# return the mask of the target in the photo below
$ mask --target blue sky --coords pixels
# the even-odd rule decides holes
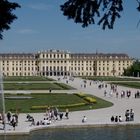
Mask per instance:
[[[140,58],[140,24],[137,29],[137,24],[140,18],[140,13],[136,11],[137,4],[136,0],[124,0],[124,10],[121,15],[122,15],[121,19],[118,19],[115,25],[113,30],[108,30],[103,31],[100,26],[95,25],[91,25],[86,28],[82,28],[80,24],[76,24],[71,20],[67,20],[67,18],[63,16],[62,12],[60,10],[60,5],[64,3],[67,0],[9,0],[11,1],[18,2],[22,7],[13,12],[18,16],[18,19],[14,21],[11,25],[11,29],[4,32],[4,39],[0,41],[0,52],[2,53],[9,52],[7,53],[18,52],[36,52],[40,50],[57,49],[64,50],[68,50],[71,52],[86,52],[95,53],[97,49],[99,53],[128,53],[131,57],[135,57]]]

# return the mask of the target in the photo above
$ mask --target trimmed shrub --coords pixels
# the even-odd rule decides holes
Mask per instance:
[[[81,93],[76,93],[74,94],[82,98],[86,96],[86,94],[79,92]]]
[[[87,97],[87,96],[83,98],[85,100],[89,102],[90,103],[96,103],[97,102],[95,98],[91,97]]]
[[[97,103],[96,99],[92,97],[90,97],[87,95],[83,93],[76,93],[74,94],[82,98],[88,102],[91,103]]]

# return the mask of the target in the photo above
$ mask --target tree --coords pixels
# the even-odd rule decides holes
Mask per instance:
[[[13,21],[14,20],[17,18],[12,12],[12,10],[16,10],[15,9],[20,7],[20,5],[16,3],[10,2],[9,2],[6,0],[0,0],[0,39],[4,39],[3,38],[2,32],[5,30],[9,30],[10,29],[10,25]]]
[[[136,77],[140,76],[140,61],[136,60],[133,64],[133,65],[126,69],[124,69],[124,74],[122,75],[127,76],[132,76]]]
[[[75,23],[79,23],[82,24],[82,27],[86,27],[91,24],[95,24],[95,20],[99,19],[97,23],[97,24],[102,26],[102,29],[107,29],[105,28],[112,29],[113,29],[116,19],[121,17],[121,14],[120,14],[123,10],[123,0],[67,0],[64,4],[60,6],[61,10],[63,13],[63,15],[68,17],[68,19],[73,19]],[[9,0],[0,0],[0,39],[2,39],[3,38],[2,33],[5,29],[6,30],[10,29],[10,24],[17,18],[12,12],[12,10],[16,10],[15,9],[20,7],[20,5],[16,3],[7,1]],[[136,0],[138,4],[137,10],[140,12],[140,0]],[[139,26],[140,22],[140,20],[138,23]]]
[[[105,28],[112,29],[113,29],[114,24],[116,20],[116,19],[121,17],[120,13],[123,11],[123,0],[69,0],[62,5],[61,6],[61,10],[63,11],[63,15],[68,17],[68,19],[73,19],[75,23],[81,23],[82,25],[82,27],[86,27],[91,24],[95,24],[95,19],[98,19],[99,17],[99,21],[97,23],[98,25],[102,25],[102,29],[107,29]],[[140,12],[140,1],[138,0],[136,0],[138,4],[137,10]]]

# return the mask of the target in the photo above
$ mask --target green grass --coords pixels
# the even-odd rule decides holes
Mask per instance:
[[[7,76],[9,77],[4,77],[4,81],[55,81],[52,79],[47,77],[35,76]]]
[[[116,84],[122,86],[134,88],[139,88],[140,90],[140,82],[111,82],[112,84]]]
[[[4,90],[47,90],[51,89],[56,90],[64,90],[73,89],[73,88],[65,84],[61,83],[28,83],[24,82],[26,83],[22,82],[24,83],[4,83]]]
[[[84,79],[94,80],[107,81],[140,81],[140,79],[128,78],[122,78],[110,76],[97,76],[91,77],[92,76],[88,77],[81,77]]]
[[[45,94],[37,93],[39,94],[35,94],[25,95],[26,96],[30,96],[34,98],[30,99],[5,99],[6,107],[6,111],[11,110],[12,112],[16,112],[14,111],[17,110],[21,113],[36,112],[45,112],[45,110],[31,110],[31,107],[34,106],[41,106],[45,105],[49,106],[62,105],[74,104],[81,103],[88,103],[85,100],[79,97],[74,94],[58,93],[51,93]],[[97,101],[97,103],[95,104],[90,104],[82,106],[75,107],[69,108],[70,111],[85,110],[101,108],[108,107],[112,106],[112,103],[109,102],[96,97],[94,97]],[[6,97],[13,96],[25,96],[23,95],[11,95],[7,94]],[[64,108],[60,110],[63,111],[66,109]]]

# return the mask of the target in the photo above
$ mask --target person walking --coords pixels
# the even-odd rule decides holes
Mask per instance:
[[[68,119],[69,119],[69,115],[68,117],[69,113],[69,109],[67,108],[65,113],[65,117]]]

